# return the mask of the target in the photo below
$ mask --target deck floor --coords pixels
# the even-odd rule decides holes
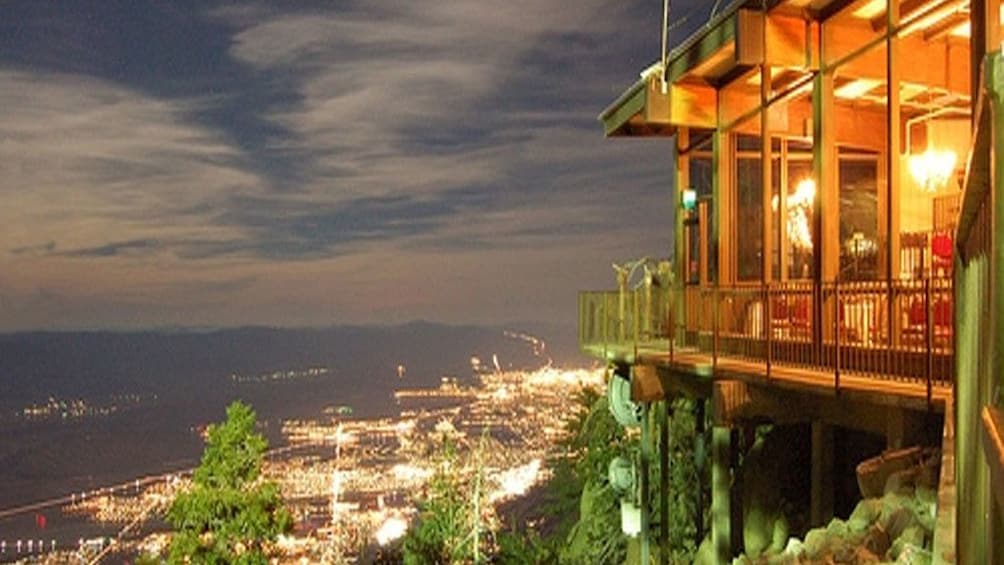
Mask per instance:
[[[607,347],[583,348],[588,352],[598,357],[632,360],[636,362],[668,367],[672,370],[692,374],[698,378],[743,380],[755,384],[791,388],[819,394],[860,396],[879,403],[918,407],[928,407],[941,412],[952,394],[952,386],[939,382],[931,382],[929,407],[927,380],[888,375],[860,374],[841,370],[838,384],[836,373],[831,369],[823,369],[775,363],[769,369],[764,361],[739,358],[720,355],[715,360],[710,353],[676,349],[671,356],[667,342],[648,346],[611,348]]]

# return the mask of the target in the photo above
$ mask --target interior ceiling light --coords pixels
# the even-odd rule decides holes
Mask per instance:
[[[834,96],[844,99],[853,99],[858,98],[881,84],[880,80],[863,78],[854,80],[842,85],[834,90]]]
[[[954,28],[950,33],[951,36],[956,37],[969,39],[971,35],[971,22],[967,20]]]
[[[852,15],[857,18],[869,20],[880,14],[885,12],[886,4],[886,0],[870,0],[869,2],[852,12]]]
[[[922,153],[909,156],[908,165],[911,175],[918,184],[924,191],[933,193],[944,187],[955,170],[957,155],[953,150],[940,150],[929,148]]]

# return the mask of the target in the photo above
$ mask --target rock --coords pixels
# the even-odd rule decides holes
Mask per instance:
[[[701,542],[695,555],[694,565],[715,565],[716,563],[714,548],[711,541],[710,532]]]
[[[777,518],[777,512],[773,509],[769,510],[753,504],[745,504],[743,519],[743,541],[746,554],[753,558],[759,557],[771,544],[773,537],[773,525]]]
[[[742,468],[743,484],[742,500],[743,524],[743,544],[747,555],[753,560],[764,554],[779,551],[790,530],[791,516],[785,516],[786,503],[794,502],[790,490],[802,491],[798,487],[804,476],[810,450],[797,448],[811,445],[808,427],[803,425],[775,426],[766,436],[757,440],[744,459]]]
[[[796,537],[791,537],[788,541],[783,550],[783,554],[788,555],[795,556],[799,556],[804,552],[804,547],[801,541]]]
[[[867,531],[864,537],[860,542],[860,546],[876,556],[884,556],[888,550],[891,544],[889,536],[881,526],[875,524]]]
[[[860,546],[855,548],[851,562],[857,564],[868,564],[881,562],[880,558],[865,547]]]
[[[865,531],[879,518],[882,508],[882,503],[880,499],[864,499],[859,502],[850,516],[847,521],[847,527],[851,532],[860,533]]]
[[[931,565],[933,558],[931,552],[913,545],[905,544],[903,548],[895,562],[898,565]]]
[[[918,468],[911,468],[892,473],[888,476],[883,489],[883,495],[893,493],[908,496],[913,496],[918,478],[920,472]]]
[[[790,527],[787,518],[782,514],[775,521],[772,536],[771,545],[767,548],[766,553],[771,554],[776,554],[782,552],[785,548],[786,541],[790,533]]]
[[[863,498],[872,498],[882,496],[889,476],[894,473],[915,467],[922,461],[923,452],[919,446],[905,449],[885,452],[879,456],[861,462],[856,469],[859,488]]]
[[[827,531],[823,528],[816,528],[809,531],[805,537],[803,546],[805,554],[811,558],[818,558],[825,552],[827,545]]]
[[[894,540],[889,550],[887,555],[889,559],[896,560],[908,545],[921,548],[924,546],[925,532],[923,528],[919,525],[914,525],[904,529],[900,536]]]
[[[847,538],[848,532],[847,524],[842,520],[834,517],[826,527],[827,536],[831,538],[843,539]]]
[[[879,526],[884,530],[891,540],[898,539],[906,529],[919,524],[912,510],[907,507],[902,507],[896,509],[888,514],[884,513],[879,522]]]
[[[936,502],[937,492],[925,487],[919,487],[915,493],[913,510],[918,521],[929,534],[933,533],[936,523],[937,501]]]

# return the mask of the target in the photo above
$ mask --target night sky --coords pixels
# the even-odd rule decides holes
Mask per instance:
[[[668,256],[671,248],[671,147],[668,140],[605,140],[596,116],[659,57],[662,1],[518,0],[483,2],[468,0],[233,3],[101,1],[64,3],[28,1],[1,4],[0,35],[0,332],[34,329],[113,329],[260,324],[280,326],[391,323],[420,319],[457,323],[575,322],[577,290],[615,287],[610,261]],[[712,2],[703,3],[697,14],[673,29],[677,38],[703,22]],[[699,1],[673,2],[675,21]]]

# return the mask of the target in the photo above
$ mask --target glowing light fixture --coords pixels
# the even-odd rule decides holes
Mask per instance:
[[[854,17],[864,19],[871,19],[885,12],[886,6],[886,0],[871,0],[871,1],[857,9],[852,13]]]
[[[909,156],[908,165],[911,174],[920,187],[927,192],[936,192],[947,184],[948,180],[954,172],[957,159],[956,153],[951,150],[937,150],[929,147],[925,152]]]
[[[809,223],[809,216],[816,194],[816,184],[813,178],[805,178],[798,183],[793,194],[789,195],[786,202],[788,210],[787,232],[789,240],[793,246],[807,250],[813,249],[812,235]]]
[[[692,211],[696,206],[697,198],[697,194],[695,190],[691,189],[684,189],[681,196],[681,200],[683,208],[688,211]]]
[[[834,96],[843,99],[853,99],[858,98],[874,89],[881,84],[880,80],[863,78],[854,80],[842,85],[834,90]]]
[[[787,217],[786,226],[789,241],[796,247],[810,251],[813,247],[811,231],[809,223],[809,215],[812,209],[816,193],[816,184],[813,178],[804,178],[796,185],[795,191],[787,196],[785,204]],[[774,195],[771,200],[771,207],[774,212],[778,211],[779,205],[778,195]]]

